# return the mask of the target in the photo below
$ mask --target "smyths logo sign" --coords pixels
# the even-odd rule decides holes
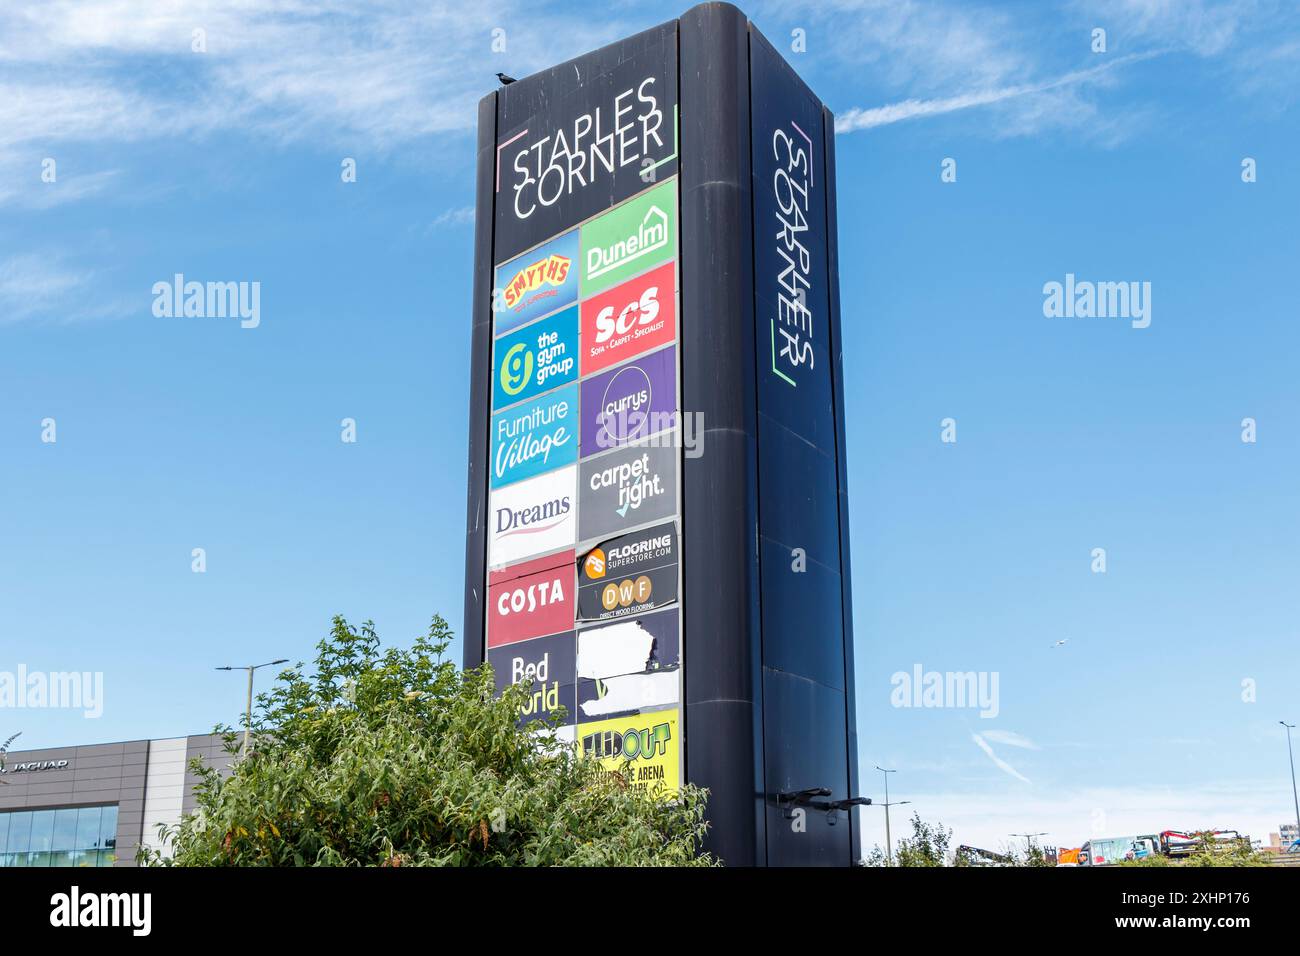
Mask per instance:
[[[572,630],[574,621],[575,551],[570,550],[495,571],[489,575],[488,647],[492,648],[540,636]]]
[[[674,341],[676,333],[675,312],[676,264],[669,262],[649,272],[584,301],[581,306],[581,375],[586,375],[612,366],[657,347]]]

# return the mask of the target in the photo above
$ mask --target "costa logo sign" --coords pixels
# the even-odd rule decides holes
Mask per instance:
[[[575,485],[577,474],[577,467],[570,466],[490,492],[489,505],[489,565],[497,568],[542,554],[573,547],[576,537]]]
[[[549,241],[540,247],[498,267],[495,272],[493,296],[494,334],[499,337],[537,318],[575,303],[578,295],[578,276],[574,264],[578,258],[579,238],[577,231],[572,231]]]
[[[676,423],[676,404],[677,364],[675,347],[670,347],[624,364],[605,373],[586,379],[581,386],[581,404],[583,415],[580,452],[583,457],[640,440],[673,428]]]
[[[568,551],[504,568],[490,574],[488,593],[488,644],[490,648],[573,629],[575,596],[574,551]]]
[[[676,181],[670,180],[645,192],[581,227],[582,271],[581,290],[582,296],[589,296],[620,283],[676,256],[678,219]]]
[[[581,306],[581,373],[586,376],[676,340],[676,263],[670,262],[599,295],[586,299]]]
[[[501,338],[495,343],[494,388],[494,407],[499,408],[528,399],[540,393],[576,380],[578,376],[578,308],[574,306]]]
[[[633,615],[661,607],[677,599],[678,561],[676,526],[672,521],[654,527],[603,542],[582,558],[578,564],[578,619],[583,620],[604,620]]]
[[[493,487],[500,487],[576,461],[578,456],[578,417],[577,410],[578,388],[576,384],[499,413],[492,417],[493,452],[491,482]]]

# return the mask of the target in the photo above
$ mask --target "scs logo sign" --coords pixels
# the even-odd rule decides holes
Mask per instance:
[[[670,262],[585,301],[581,304],[581,371],[583,375],[604,369],[674,340],[676,333],[676,263]]]
[[[576,585],[574,570],[575,553],[570,550],[492,572],[489,577],[489,594],[488,647],[492,648],[545,635],[572,630],[574,619],[574,593]]]

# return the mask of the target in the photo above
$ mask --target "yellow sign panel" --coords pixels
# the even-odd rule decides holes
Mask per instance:
[[[577,736],[582,754],[596,757],[607,771],[621,771],[626,761],[629,765],[629,785],[650,791],[663,790],[666,796],[676,795],[679,785],[680,740],[678,708],[674,708],[618,718],[578,724]]]

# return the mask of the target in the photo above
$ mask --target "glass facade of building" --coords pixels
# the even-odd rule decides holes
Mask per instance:
[[[112,866],[116,860],[116,841],[118,810],[116,804],[87,807],[8,811],[0,812],[0,867],[97,867]]]

